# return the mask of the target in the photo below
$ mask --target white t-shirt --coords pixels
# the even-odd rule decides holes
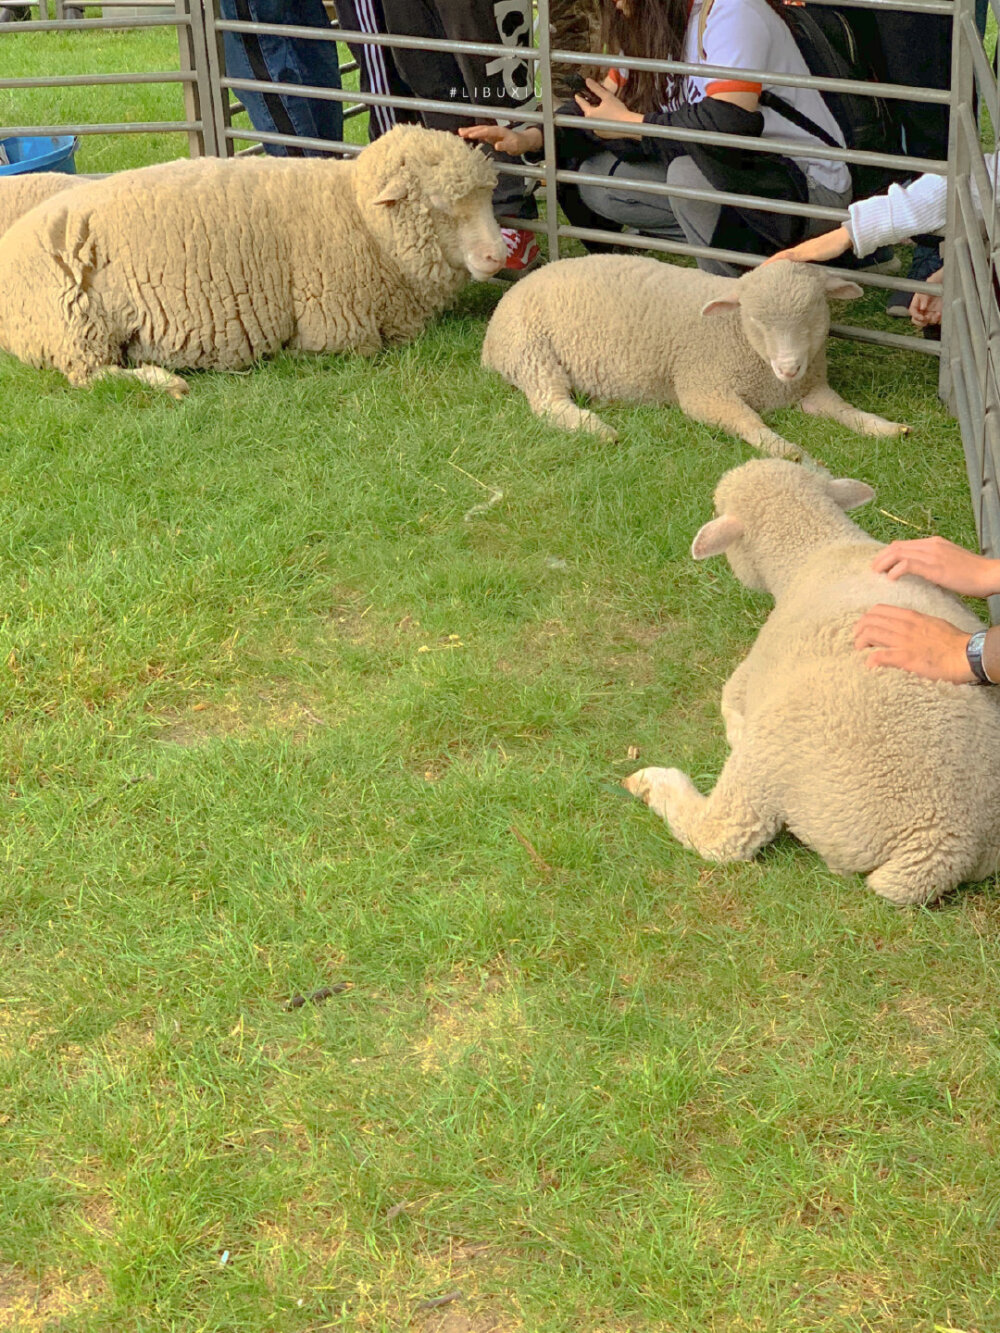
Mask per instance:
[[[764,0],[713,0],[701,34],[701,13],[705,0],[694,0],[685,34],[683,53],[684,62],[731,67],[734,71],[757,70],[807,76],[810,71],[789,29]],[[772,90],[843,145],[844,141],[840,128],[818,91],[774,84]],[[746,91],[760,94],[763,85],[738,79],[707,78],[685,75],[679,102],[663,109],[672,110],[680,101],[694,103],[720,92]],[[804,153],[792,159],[816,183],[838,192],[847,192],[851,181],[846,163],[812,158]],[[761,108],[764,118],[763,138],[782,138],[808,145],[822,142],[769,108]]]

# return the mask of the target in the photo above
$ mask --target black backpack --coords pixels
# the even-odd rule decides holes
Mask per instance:
[[[820,77],[850,79],[869,82],[877,81],[877,33],[868,34],[861,27],[869,15],[853,15],[825,5],[809,7],[784,3],[773,6],[790,30],[810,72]],[[899,150],[899,131],[887,100],[866,95],[819,90],[822,97],[843,134],[846,148],[893,153]],[[839,146],[829,133],[779,95],[765,89],[759,101],[832,148]],[[889,169],[849,163],[854,199],[864,198],[885,188],[895,176]]]

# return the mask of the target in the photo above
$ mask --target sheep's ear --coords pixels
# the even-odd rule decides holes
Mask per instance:
[[[871,486],[859,480],[847,478],[831,479],[826,482],[826,490],[831,497],[843,510],[850,510],[859,507],[874,498],[875,492]]]
[[[371,201],[376,205],[388,205],[398,202],[407,196],[408,190],[407,183],[402,173],[397,172],[390,178],[376,197]]]
[[[845,300],[853,300],[863,296],[863,290],[861,286],[851,281],[836,277],[827,277],[825,285],[825,293],[828,299]]]
[[[706,303],[701,310],[701,315],[705,316],[717,313],[725,313],[738,307],[740,303],[740,294],[734,291],[731,295],[714,299]]]
[[[699,530],[692,543],[691,552],[694,559],[701,560],[723,552],[743,535],[743,524],[738,518],[728,515],[723,515],[703,525]]]

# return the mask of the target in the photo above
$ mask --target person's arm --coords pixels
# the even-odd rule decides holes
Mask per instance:
[[[961,595],[984,598],[1000,593],[1000,560],[975,553],[938,536],[927,538],[895,541],[880,549],[870,564],[874,572],[886,574],[891,582],[907,575],[914,575]]]
[[[870,668],[885,666],[898,668],[926,678],[958,684],[976,682],[979,678],[973,670],[968,653],[972,635],[945,620],[900,607],[880,604],[871,608],[855,625],[854,642],[856,650],[872,649],[864,663]],[[987,680],[981,683],[1000,684],[1000,624],[986,630],[981,659]]]
[[[855,255],[865,256],[881,246],[895,244],[914,234],[941,233],[946,225],[947,180],[943,177],[927,173],[905,186],[893,184],[885,194],[854,202],[849,207],[849,221],[845,224]]]
[[[978,679],[967,656],[971,635],[945,620],[905,608],[880,604],[871,608],[855,625],[855,647],[859,650],[872,649],[865,663],[868,667],[891,666],[929,678],[958,683],[971,683]],[[984,597],[1000,592],[1000,560],[978,555],[938,537],[894,542],[879,551],[872,562],[872,569],[894,581],[908,574],[920,576],[935,584],[964,595]],[[982,665],[989,682],[1000,683],[1000,625],[987,630],[982,653]]]

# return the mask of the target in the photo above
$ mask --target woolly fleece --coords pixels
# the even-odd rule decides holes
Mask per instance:
[[[897,435],[908,429],[852,407],[827,386],[825,344],[829,328],[828,297],[852,299],[862,293],[856,284],[827,276],[813,266],[780,260],[731,279],[638,256],[598,255],[555,262],[524,278],[503,297],[492,316],[484,342],[483,362],[525,393],[534,412],[568,429],[584,428],[612,440],[615,433],[593,413],[575,406],[570,395],[576,390],[599,399],[678,404],[689,417],[736,434],[766,454],[799,459],[803,451],[765,426],[759,413],[798,404],[806,412],[830,417],[864,434]],[[772,363],[796,370],[795,380],[782,381]]]
[[[88,185],[87,179],[71,174],[52,172],[39,172],[0,177],[0,237],[20,217],[51,196],[64,190]]]
[[[130,171],[57,194],[22,216],[0,239],[0,346],[32,365],[56,367],[76,386],[127,361],[159,367],[237,370],[283,347],[316,352],[356,351],[370,354],[413,337],[453,298],[469,276],[468,254],[503,256],[503,243],[490,206],[495,173],[484,155],[450,134],[402,125],[366,148],[355,161],[302,158],[197,159]],[[155,370],[160,382],[183,386],[183,381]]]
[[[958,598],[915,576],[893,581],[869,569],[880,546],[842,512],[872,497],[865,483],[813,474],[786,462],[757,460],[725,474],[716,490],[716,518],[699,531],[692,549],[697,559],[724,551],[741,582],[773,593],[776,604],[750,651],[724,686],[721,705],[731,751],[713,792],[706,798],[676,769],[648,768],[631,775],[625,785],[667,821],[676,838],[712,861],[748,860],[784,827],[817,852],[835,873],[864,873],[875,892],[898,904],[927,903],[961,882],[984,880],[1000,867],[1000,691],[927,680],[894,668],[869,669],[853,645],[853,624],[876,602],[898,605],[943,618],[971,632],[983,626]]]

